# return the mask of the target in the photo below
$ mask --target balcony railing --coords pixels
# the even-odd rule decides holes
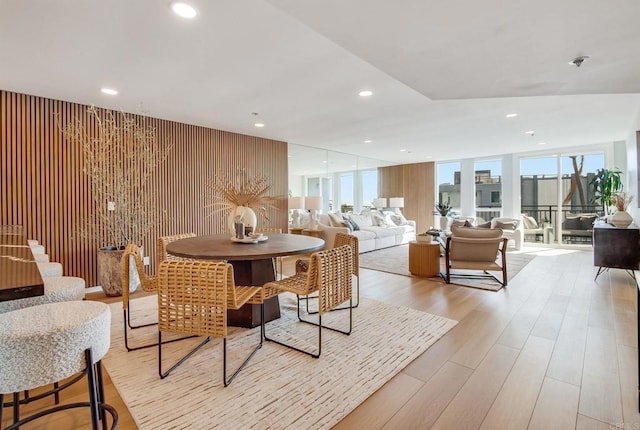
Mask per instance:
[[[556,216],[558,213],[558,206],[554,205],[549,205],[543,206],[539,205],[535,206],[531,205],[532,206],[523,205],[521,208],[522,213],[532,217],[541,225],[547,219],[555,228],[556,220]],[[598,205],[586,205],[582,206],[564,205],[560,207],[561,216],[561,220],[564,221],[567,213],[576,214],[596,214],[599,216],[604,216],[602,206]]]

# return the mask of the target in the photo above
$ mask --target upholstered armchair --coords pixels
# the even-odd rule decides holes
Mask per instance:
[[[440,273],[447,283],[451,283],[451,277],[457,276],[493,278],[503,286],[507,286],[507,266],[506,262],[507,238],[503,237],[503,232],[499,229],[468,228],[452,226],[452,235],[446,238],[444,245],[445,253],[445,273]],[[496,271],[502,272],[502,280],[492,273]],[[454,273],[453,270],[466,270],[462,273],[458,272]]]

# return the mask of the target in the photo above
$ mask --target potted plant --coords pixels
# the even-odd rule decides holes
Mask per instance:
[[[82,148],[83,171],[90,179],[91,193],[95,203],[94,210],[87,215],[81,230],[81,235],[94,241],[98,247],[98,283],[108,296],[122,295],[121,274],[121,260],[126,244],[134,243],[142,247],[147,235],[157,222],[157,213],[152,194],[144,192],[155,170],[166,158],[172,146],[159,143],[155,127],[147,125],[144,115],[136,118],[123,112],[116,112],[91,106],[87,111],[87,116],[84,120],[77,117],[64,126],[62,130],[68,140]]]
[[[608,169],[602,168],[597,170],[589,183],[592,189],[594,202],[603,206],[604,215],[609,215],[611,212],[610,207],[616,203],[616,195],[623,190],[623,186],[621,177],[622,173],[618,168]]]
[[[450,204],[450,199],[448,199],[447,202],[440,201],[435,204],[435,208],[436,212],[440,215],[440,229],[444,231],[447,227],[448,223],[447,215],[448,215],[452,208]]]

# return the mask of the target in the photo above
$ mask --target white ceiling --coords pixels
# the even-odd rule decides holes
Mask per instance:
[[[406,0],[192,0],[200,15],[190,22],[173,15],[166,0],[1,0],[0,5],[0,89],[137,112],[140,104],[147,115],[401,163],[464,158],[537,150],[544,141],[548,149],[625,140],[637,121],[640,103],[640,0],[526,0],[444,1]],[[103,85],[118,89],[120,94],[112,98],[98,92]],[[578,55],[590,56],[579,69],[567,63]],[[356,94],[363,89],[372,89],[374,96],[364,99]],[[252,126],[257,119],[267,124],[262,130]],[[504,118],[511,111],[520,114],[514,119]],[[533,138],[524,133],[534,129]]]

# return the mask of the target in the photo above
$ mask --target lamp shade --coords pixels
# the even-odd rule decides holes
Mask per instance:
[[[288,202],[288,208],[291,209],[304,209],[303,203],[303,199],[300,197],[289,197]]]
[[[404,206],[404,198],[402,197],[393,197],[389,199],[389,207],[392,208],[403,208]]]
[[[322,207],[322,200],[320,196],[306,196],[304,200],[304,207],[309,210],[320,210]]]
[[[388,207],[387,204],[387,198],[374,198],[372,204],[373,202],[373,207],[378,208],[383,208]]]

